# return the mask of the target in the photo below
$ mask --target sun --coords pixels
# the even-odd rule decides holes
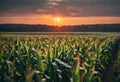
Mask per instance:
[[[58,22],[62,21],[61,20],[61,19],[62,18],[58,17],[54,19]]]
[[[63,22],[63,18],[58,16],[59,17],[55,17],[54,20],[54,25],[61,26]]]

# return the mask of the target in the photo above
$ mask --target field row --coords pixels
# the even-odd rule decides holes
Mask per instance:
[[[110,61],[111,61],[112,57],[117,53],[119,44],[120,42],[120,37],[116,36],[103,36],[105,35],[99,36],[94,35],[89,36],[85,35],[64,35],[52,36],[48,35],[44,36],[45,35],[41,36],[35,36],[37,37],[29,36],[24,37],[16,36],[3,36],[5,37],[0,36],[0,51],[1,49],[0,56],[0,82],[102,82],[104,78],[105,71],[106,71]]]

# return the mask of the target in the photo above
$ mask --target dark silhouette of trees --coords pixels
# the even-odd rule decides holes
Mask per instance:
[[[36,25],[22,24],[0,24],[0,32],[120,32],[120,24],[103,24],[89,25],[75,25],[69,26],[71,25],[67,26],[57,26],[43,25],[40,24]]]

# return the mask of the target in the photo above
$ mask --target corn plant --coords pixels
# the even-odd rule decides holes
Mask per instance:
[[[0,36],[0,82],[102,82],[104,77],[104,75],[111,60],[118,50],[120,41],[120,37],[119,36],[109,35],[94,35],[96,34],[90,35],[78,35],[73,34],[75,35],[38,35],[34,36],[30,35],[24,37],[19,35],[17,36]],[[117,69],[120,69],[116,67],[116,71]]]

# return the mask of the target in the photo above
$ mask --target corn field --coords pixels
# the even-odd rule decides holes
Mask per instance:
[[[102,82],[104,78],[104,75],[113,56],[117,53],[120,41],[120,37],[118,36],[101,35],[97,35],[93,34],[95,35],[41,35],[31,36],[33,35],[25,36],[0,36],[0,82]]]

